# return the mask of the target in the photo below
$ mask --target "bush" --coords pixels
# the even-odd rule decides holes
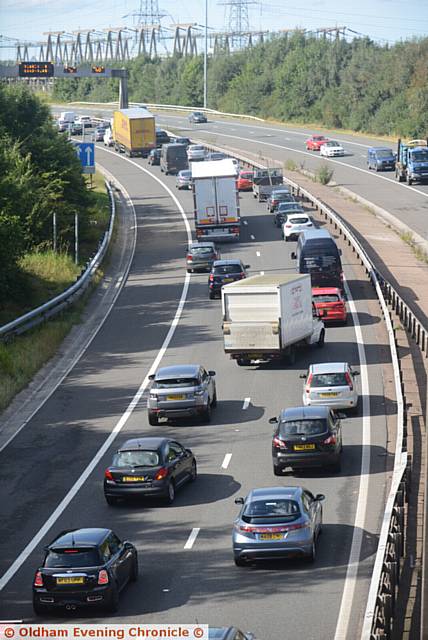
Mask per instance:
[[[319,169],[316,174],[316,180],[320,183],[324,185],[325,185],[329,184],[332,179],[334,172],[333,170],[329,168],[327,164],[323,164]]]

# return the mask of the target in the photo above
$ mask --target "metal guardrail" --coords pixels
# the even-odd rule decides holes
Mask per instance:
[[[388,333],[392,359],[397,400],[397,433],[393,476],[384,514],[363,624],[361,640],[391,640],[394,626],[394,616],[401,573],[401,560],[404,554],[406,525],[405,518],[405,503],[408,497],[411,475],[411,459],[407,452],[407,425],[403,397],[403,389],[391,313],[396,313],[405,327],[410,333],[427,357],[428,349],[428,331],[416,317],[398,293],[374,266],[362,245],[338,214],[308,191],[289,179],[284,178],[284,183],[291,187],[292,192],[312,204],[334,227],[358,256],[377,294]],[[222,151],[249,167],[265,168],[266,166],[238,153],[199,141],[208,149]]]
[[[109,195],[111,212],[109,226],[102,239],[96,253],[88,263],[76,282],[59,295],[33,310],[1,327],[0,328],[0,340],[6,341],[40,324],[59,313],[72,304],[82,295],[90,283],[97,269],[101,263],[107,251],[112,235],[116,212],[115,202],[111,185],[108,181],[105,182]]]

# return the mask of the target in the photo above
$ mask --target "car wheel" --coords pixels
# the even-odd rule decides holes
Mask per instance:
[[[212,291],[210,291],[209,294],[209,299],[215,299],[215,297],[216,297],[214,292]]]
[[[275,476],[282,476],[283,474],[283,467],[281,467],[277,465],[274,464],[273,467],[273,472]]]
[[[252,362],[248,359],[244,358],[237,358],[236,361],[239,367],[240,366],[249,366],[251,363]]]
[[[115,497],[105,495],[105,499],[108,505],[111,506],[116,506],[118,502],[118,499]]]
[[[310,563],[314,563],[316,559],[316,543],[314,538],[310,551],[305,557],[306,562]]]
[[[130,576],[130,580],[131,582],[135,582],[138,580],[139,574],[138,558],[136,554],[135,556]]]
[[[213,399],[211,405],[212,407],[216,407],[217,405],[217,394],[215,389]]]
[[[357,416],[359,412],[358,400],[357,399],[357,404],[353,407],[349,409],[349,413],[354,416]]]
[[[187,273],[192,273],[195,271],[192,269],[187,269]]]
[[[156,426],[159,424],[159,420],[157,416],[152,413],[149,413],[148,416],[148,420],[150,425],[152,426]]]
[[[413,180],[409,177],[411,176],[407,176],[406,181],[407,185],[409,185],[409,186],[413,184]]]
[[[239,567],[246,567],[247,565],[247,561],[239,557],[234,557],[234,561],[236,566]]]
[[[208,404],[203,414],[203,421],[209,423],[211,420],[211,406],[208,400]]]
[[[194,482],[196,480],[197,476],[197,465],[195,460],[193,460],[191,468],[190,477],[190,482]]]
[[[167,487],[167,493],[165,499],[165,500],[167,504],[171,504],[174,502],[175,498],[175,485],[173,480],[170,480]]]
[[[340,457],[331,467],[331,468],[334,473],[338,473],[341,472],[341,462]]]
[[[34,613],[38,616],[43,615],[48,611],[48,607],[40,603],[34,598],[33,599],[33,609]]]
[[[289,237],[287,236],[283,236],[285,241],[288,242],[289,242]]]
[[[323,329],[320,334],[319,340],[318,340],[317,344],[318,348],[322,348],[324,346],[325,342],[325,330]]]
[[[116,613],[119,607],[119,591],[116,584],[113,584],[112,587],[110,597],[108,602],[106,606],[107,611],[111,613]]]

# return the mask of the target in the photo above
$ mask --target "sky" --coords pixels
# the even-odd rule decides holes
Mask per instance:
[[[346,0],[271,0],[265,1],[247,0],[248,17],[250,29],[274,31],[297,27],[312,29],[323,27],[346,26],[360,34],[364,34],[381,43],[390,43],[418,36],[428,35],[428,0]],[[11,57],[14,51],[8,38],[34,42],[46,40],[46,31],[64,31],[68,33],[81,29],[95,29],[100,30],[110,27],[133,26],[133,14],[154,0],[0,0],[0,58],[4,60]],[[177,23],[192,23],[205,24],[205,0],[157,0],[161,12],[167,15],[161,20],[165,28]],[[229,29],[230,0],[208,0],[208,27],[216,30]]]

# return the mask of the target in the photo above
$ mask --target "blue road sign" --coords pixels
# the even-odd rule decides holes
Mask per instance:
[[[77,155],[81,163],[82,167],[82,173],[88,174],[95,173],[95,146],[93,142],[82,142],[78,143],[74,142],[75,146]]]

